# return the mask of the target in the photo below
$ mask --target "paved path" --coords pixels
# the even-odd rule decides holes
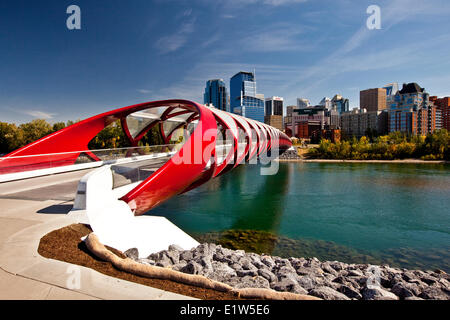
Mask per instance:
[[[78,180],[90,170],[80,171],[0,184],[0,299],[58,299],[164,299],[175,300],[192,298],[126,281],[101,274],[94,270],[59,261],[44,258],[38,254],[37,250],[41,237],[51,231],[74,223],[87,222],[84,215],[70,215],[66,214],[71,210]]]

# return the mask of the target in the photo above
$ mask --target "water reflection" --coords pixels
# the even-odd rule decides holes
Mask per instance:
[[[406,267],[449,269],[450,261],[450,171],[448,166],[436,165],[358,164],[292,163],[286,164],[281,163],[278,174],[273,176],[260,176],[260,167],[252,165],[243,165],[197,189],[180,196],[150,212],[150,214],[165,216],[187,232],[208,239],[224,243],[231,247],[244,247],[250,250],[285,256],[315,256],[324,260],[338,260],[357,263],[385,263]]]

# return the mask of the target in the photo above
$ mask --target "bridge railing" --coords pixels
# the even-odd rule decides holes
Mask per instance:
[[[77,166],[81,168],[86,167],[93,167],[100,166],[104,164],[124,163],[145,157],[154,156],[160,154],[172,153],[180,148],[178,144],[169,144],[167,145],[158,145],[109,149],[83,150],[67,152],[53,153],[46,153],[22,156],[0,157],[0,175],[39,170],[56,168]]]

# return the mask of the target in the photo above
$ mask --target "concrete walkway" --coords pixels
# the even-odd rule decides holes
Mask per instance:
[[[39,242],[44,235],[52,231],[74,223],[86,223],[86,217],[82,215],[67,215],[74,203],[68,198],[77,182],[87,171],[70,173],[0,184],[0,299],[37,299],[42,300],[49,299],[54,300],[71,299],[165,299],[169,300],[194,299],[189,297],[157,289],[104,275],[94,270],[59,261],[44,258],[37,253]]]

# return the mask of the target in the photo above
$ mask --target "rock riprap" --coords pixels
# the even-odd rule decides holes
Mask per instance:
[[[450,276],[441,270],[431,271],[410,270],[397,268],[392,268],[387,265],[376,266],[365,264],[350,264],[334,261],[321,262],[316,258],[292,258],[286,259],[278,257],[245,252],[241,250],[233,250],[211,243],[206,243],[190,250],[182,250],[179,246],[172,245],[168,249],[151,255],[144,259],[139,259],[137,249],[133,248],[126,251],[125,255],[140,263],[168,268],[185,273],[202,275],[211,279],[222,282],[236,288],[270,288],[277,291],[312,295],[323,299],[332,300],[418,300],[424,299],[443,300],[450,300]]]

